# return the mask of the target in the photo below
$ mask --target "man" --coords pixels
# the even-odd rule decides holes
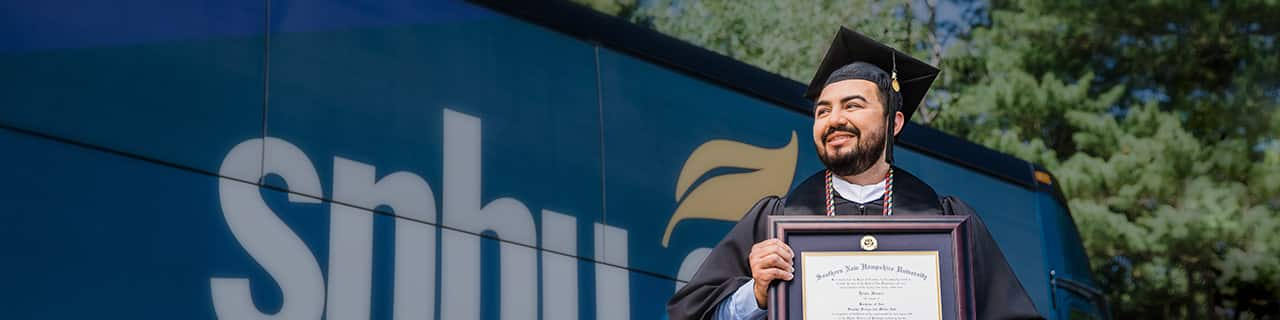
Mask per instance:
[[[804,180],[784,198],[770,197],[760,200],[713,250],[690,282],[673,296],[667,307],[671,319],[763,319],[768,308],[767,289],[777,281],[792,281],[794,253],[788,245],[777,239],[767,239],[766,217],[772,215],[972,215],[968,228],[972,245],[974,306],[978,319],[1012,319],[1041,318],[983,223],[966,204],[952,197],[940,198],[930,186],[901,168],[892,167],[893,140],[918,105],[939,71],[935,68],[845,28],[841,28],[804,96],[814,102],[813,140],[819,157],[827,169]]]

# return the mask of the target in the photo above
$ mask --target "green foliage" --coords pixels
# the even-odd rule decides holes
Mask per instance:
[[[845,25],[936,64],[945,70],[914,120],[1047,167],[1057,176],[1100,282],[1104,285],[1117,318],[1256,318],[1280,315],[1280,111],[1280,42],[1280,2],[1273,0],[1217,1],[1135,1],[1035,0],[955,4],[980,14],[956,26],[936,20],[931,14],[934,1],[695,1],[673,2],[658,0],[620,16],[731,57],[802,82],[808,81],[837,25]],[[955,36],[939,42],[942,34]]]
[[[637,2],[634,0],[577,0],[578,3],[589,7],[597,11],[617,16],[628,16],[634,13],[637,8]]]
[[[853,0],[838,6],[815,1],[807,2],[818,6],[799,6],[789,1],[705,1],[673,2],[669,0],[658,0],[638,11],[633,20],[678,38],[790,78],[807,82],[822,57],[823,52],[835,33],[833,26],[846,25],[859,30],[874,30],[868,34],[880,41],[903,39],[906,34],[903,30],[908,20],[891,18],[901,15],[901,9],[894,5],[864,0]]]
[[[1278,24],[1265,18],[1280,13],[1275,3],[1234,2],[1227,4],[1166,2],[1017,1],[991,4],[989,23],[975,27],[963,48],[944,58],[945,70],[965,73],[963,80],[942,83],[958,97],[941,103],[945,111],[933,125],[993,148],[1045,165],[1058,176],[1097,273],[1101,276],[1118,317],[1224,318],[1275,315],[1280,307],[1280,199],[1280,168],[1274,160],[1278,123],[1275,43]],[[958,67],[945,65],[951,59],[961,61]]]

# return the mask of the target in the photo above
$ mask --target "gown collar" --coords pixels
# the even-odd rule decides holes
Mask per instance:
[[[908,214],[943,214],[939,198],[936,192],[926,183],[907,171],[894,166],[895,178],[894,209],[895,215]],[[783,212],[787,215],[823,215],[825,198],[825,171],[820,170],[807,178],[793,189],[789,193],[783,201]],[[846,194],[837,190],[840,199],[836,201],[857,202],[846,198]],[[837,205],[837,214],[847,214],[839,210]],[[876,201],[870,201],[858,203],[871,203]]]

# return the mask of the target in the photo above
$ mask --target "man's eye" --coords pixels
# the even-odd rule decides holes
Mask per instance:
[[[829,111],[829,109],[825,108],[821,108],[815,111],[815,115],[819,116],[827,114]]]
[[[859,109],[863,108],[859,105],[855,103],[848,103],[850,104],[846,104],[845,107],[847,109]]]

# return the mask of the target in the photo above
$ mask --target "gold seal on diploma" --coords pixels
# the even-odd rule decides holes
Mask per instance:
[[[874,236],[870,235],[865,235],[867,236],[862,237],[860,242],[862,250],[868,251],[872,251],[877,249],[878,245],[877,240]]]

